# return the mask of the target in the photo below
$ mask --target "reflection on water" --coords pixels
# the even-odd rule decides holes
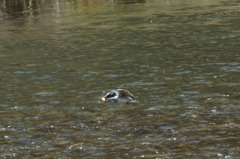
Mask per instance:
[[[239,55],[239,1],[168,1],[116,0],[87,1],[83,0],[70,1],[64,0],[38,1],[25,0],[21,1],[0,1],[1,30],[0,43],[0,86],[0,125],[1,139],[0,154],[1,158],[189,158],[235,158],[240,156],[239,144],[240,140],[239,131],[240,126],[239,107],[239,74],[240,70]],[[98,99],[107,91],[116,88],[124,88],[132,92],[141,103],[137,105],[118,106],[112,103],[99,103]]]

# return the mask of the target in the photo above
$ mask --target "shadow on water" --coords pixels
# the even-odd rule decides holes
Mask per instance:
[[[99,1],[93,0],[73,0],[69,1],[61,2],[58,0],[33,0],[35,1],[29,0],[23,0],[19,1],[13,0],[14,1],[3,0],[0,4],[1,10],[1,14],[4,15],[10,15],[14,17],[18,17],[26,15],[32,15],[41,14],[43,10],[46,12],[44,9],[48,8],[50,10],[49,11],[53,12],[58,10],[59,11],[64,4],[65,3],[72,3],[80,5],[83,7],[93,7],[97,9],[98,5],[103,5],[104,3],[115,4],[128,4],[145,3],[145,0],[103,0]]]
[[[32,0],[10,1],[0,1],[1,34],[0,39],[0,95],[0,158],[7,158],[234,158],[239,157],[240,127],[239,107],[240,103],[239,80],[240,65],[239,50],[240,25],[238,1],[150,1],[121,1],[105,0],[97,1],[73,0],[30,1]],[[130,91],[141,103],[137,105],[116,105],[110,102],[102,103],[97,102],[104,92],[116,88],[124,88]]]

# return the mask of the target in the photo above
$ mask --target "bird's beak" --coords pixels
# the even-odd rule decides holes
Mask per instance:
[[[106,101],[106,98],[102,97],[103,98],[100,98],[101,103],[102,102]]]

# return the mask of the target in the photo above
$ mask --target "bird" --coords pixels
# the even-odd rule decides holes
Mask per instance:
[[[133,103],[139,103],[139,101],[135,100],[135,99],[132,94],[128,91],[124,89],[117,89],[115,90],[111,90],[110,92],[106,93],[106,95],[101,98],[100,99],[101,102],[103,102],[107,100],[111,100],[115,102],[116,103],[124,103],[128,104]]]

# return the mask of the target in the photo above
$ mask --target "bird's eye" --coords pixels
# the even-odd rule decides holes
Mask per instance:
[[[107,98],[110,98],[116,96],[116,93],[114,92],[110,92],[107,96]]]

